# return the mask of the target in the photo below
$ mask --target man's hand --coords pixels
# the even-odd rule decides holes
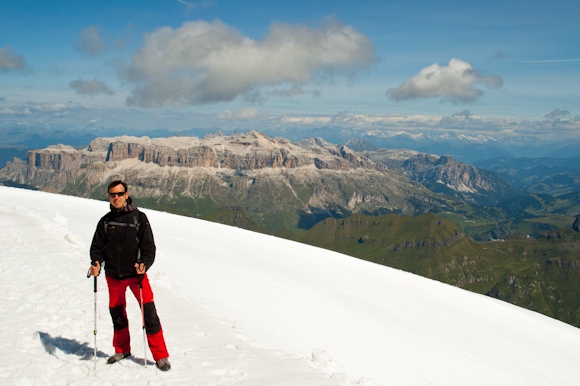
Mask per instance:
[[[135,263],[134,267],[136,268],[136,273],[140,275],[145,274],[145,266],[142,262],[140,265],[136,263]]]
[[[90,270],[90,275],[93,276],[98,276],[100,272],[100,264],[97,260],[96,265],[91,265]]]

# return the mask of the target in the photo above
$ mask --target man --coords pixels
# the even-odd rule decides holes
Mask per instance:
[[[104,261],[106,279],[109,290],[109,305],[114,327],[113,345],[116,353],[107,360],[109,365],[130,356],[130,340],[127,316],[125,308],[126,304],[125,295],[128,286],[140,302],[139,285],[141,276],[142,282],[143,308],[145,327],[149,347],[158,368],[163,371],[170,370],[170,364],[161,326],[153,300],[153,295],[146,272],[154,262],[156,248],[154,242],[152,231],[146,215],[138,210],[132,203],[132,199],[128,196],[128,185],[121,181],[112,181],[108,187],[108,195],[111,211],[99,221],[91,246],[90,253],[92,263],[90,270],[91,276],[98,276]]]

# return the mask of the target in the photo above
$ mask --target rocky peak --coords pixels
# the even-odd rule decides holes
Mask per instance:
[[[209,139],[217,137],[224,137],[225,135],[222,131],[218,129],[216,132],[209,134],[211,133],[206,134],[203,139]]]
[[[360,137],[362,138],[354,138],[345,143],[345,147],[346,146],[351,149],[358,152],[369,151],[374,151],[378,150],[378,148],[370,143],[367,139]]]
[[[413,180],[428,184],[430,189],[448,194],[449,190],[468,201],[475,202],[481,205],[490,205],[520,195],[520,191],[511,187],[494,173],[478,169],[472,165],[455,160],[452,156],[448,155],[441,156],[402,149],[397,150],[391,149],[381,149],[373,152],[364,152],[373,160],[387,165],[393,170],[397,171]]]
[[[327,142],[322,138],[318,137],[314,138],[310,137],[305,138],[305,139],[295,142],[295,144],[305,149],[310,150],[314,149],[315,148],[319,148],[323,149],[329,146],[334,147],[336,147],[336,145],[331,144]]]

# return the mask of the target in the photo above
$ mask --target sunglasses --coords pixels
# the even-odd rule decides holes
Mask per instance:
[[[124,196],[127,193],[125,192],[116,192],[112,193],[108,193],[108,197],[110,198],[114,198],[115,196],[120,197]]]

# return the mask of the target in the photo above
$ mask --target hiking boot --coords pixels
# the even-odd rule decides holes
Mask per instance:
[[[107,362],[108,364],[112,364],[121,360],[131,355],[130,351],[126,353],[117,353],[110,357],[109,357]]]
[[[170,370],[171,366],[168,360],[168,358],[165,358],[161,359],[156,362],[156,366],[162,371],[166,371]]]

